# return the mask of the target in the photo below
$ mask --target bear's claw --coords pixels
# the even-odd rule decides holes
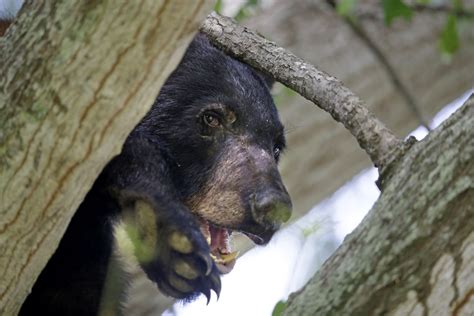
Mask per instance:
[[[188,210],[175,210],[170,214],[162,211],[161,207],[147,199],[130,194],[123,205],[126,210],[125,224],[130,237],[133,241],[135,254],[139,262],[150,279],[155,282],[163,294],[181,299],[190,300],[196,297],[201,293],[205,295],[209,302],[211,289],[219,297],[221,286],[219,271],[211,257],[210,248],[198,225]],[[150,221],[155,223],[150,225]]]

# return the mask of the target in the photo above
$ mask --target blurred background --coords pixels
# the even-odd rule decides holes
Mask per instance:
[[[474,1],[388,1],[368,0],[350,1],[270,0],[251,0],[229,1],[223,0],[216,3],[216,11],[234,18],[323,70],[339,79],[366,102],[375,115],[399,136],[414,135],[419,140],[446,118],[473,92],[474,80]],[[271,315],[276,303],[287,298],[289,294],[301,288],[330,254],[336,249],[346,235],[352,231],[377,199],[379,191],[375,184],[377,173],[353,137],[327,114],[292,91],[277,84],[273,90],[275,101],[287,130],[288,150],[281,160],[281,172],[295,204],[291,223],[274,237],[268,246],[254,248],[242,255],[231,273],[223,277],[222,291],[219,301],[214,297],[207,307],[205,298],[189,304],[176,303],[165,315]],[[245,238],[237,238],[233,243],[244,252],[252,247]]]

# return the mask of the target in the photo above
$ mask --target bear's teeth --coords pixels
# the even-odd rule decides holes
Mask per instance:
[[[218,264],[226,264],[233,261],[237,258],[240,253],[239,251],[235,251],[230,253],[224,254],[219,254],[219,257],[211,253],[210,255],[213,260]]]
[[[221,254],[220,256],[224,263],[227,263],[236,259],[240,253],[239,251],[235,251],[227,254]]]

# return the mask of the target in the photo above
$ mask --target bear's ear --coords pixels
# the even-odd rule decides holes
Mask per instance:
[[[275,82],[275,80],[271,75],[263,73],[263,72],[258,71],[257,73],[262,79],[265,83],[269,89],[270,90],[271,90]]]

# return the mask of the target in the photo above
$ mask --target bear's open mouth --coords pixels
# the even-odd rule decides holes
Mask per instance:
[[[232,234],[232,230],[215,226],[206,221],[201,221],[200,228],[210,247],[210,253],[211,257],[214,261],[218,269],[221,274],[226,274],[230,272],[233,268],[235,264],[239,251],[231,252],[230,239],[230,235]]]

